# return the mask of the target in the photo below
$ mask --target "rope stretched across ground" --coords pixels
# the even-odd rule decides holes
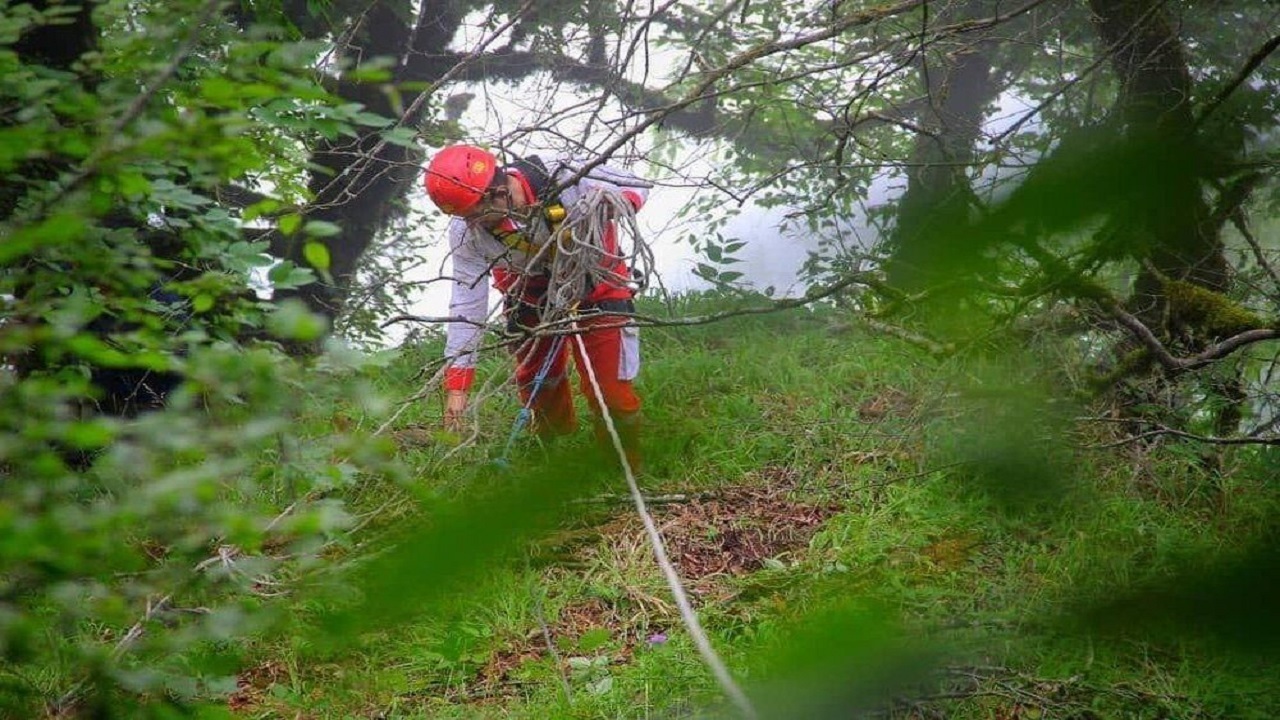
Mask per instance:
[[[532,267],[544,261],[548,269],[548,284],[540,328],[570,326],[603,420],[621,464],[636,511],[640,515],[657,563],[669,587],[684,624],[700,655],[726,695],[744,717],[754,719],[758,714],[713,647],[700,623],[641,491],[608,408],[575,319],[579,301],[597,284],[608,283],[633,287],[654,273],[654,254],[639,232],[634,206],[622,196],[595,188],[578,201],[560,224],[552,228],[531,262]],[[606,236],[611,231],[619,233],[617,248],[626,240],[632,249],[623,266],[636,270],[636,277],[621,277],[612,269],[618,267],[617,256],[606,249]]]
[[[710,642],[697,617],[676,569],[670,560],[664,542],[637,482],[610,414],[580,333],[573,338],[578,344],[589,380],[614,449],[620,460],[636,511],[640,515],[657,562],[677,605],[683,622],[703,660],[727,696],[746,719],[754,720],[759,716],[753,705],[738,685]]]

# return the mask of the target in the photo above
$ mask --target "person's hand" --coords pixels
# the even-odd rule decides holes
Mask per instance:
[[[444,414],[444,426],[446,430],[453,432],[461,432],[463,427],[463,416],[468,404],[469,394],[467,390],[448,390],[446,396]]]

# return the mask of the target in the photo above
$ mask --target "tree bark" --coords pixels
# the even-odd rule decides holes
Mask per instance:
[[[1111,62],[1120,84],[1117,109],[1129,139],[1153,150],[1144,155],[1157,165],[1138,175],[1153,180],[1152,198],[1141,205],[1142,215],[1130,217],[1132,231],[1139,234],[1137,258],[1151,262],[1140,272],[1130,304],[1135,313],[1151,327],[1162,327],[1166,308],[1161,276],[1188,281],[1219,292],[1226,288],[1229,278],[1223,243],[1204,192],[1201,174],[1206,164],[1197,139],[1190,100],[1192,81],[1182,43],[1157,0],[1089,0],[1100,38],[1113,53]]]
[[[942,63],[931,66],[922,56],[919,75],[929,100],[920,104],[918,123],[922,130],[915,137],[911,165],[907,173],[907,189],[898,203],[895,224],[888,241],[892,254],[885,268],[890,285],[913,292],[973,267],[977,249],[961,244],[955,230],[968,223],[974,195],[968,176],[987,107],[999,92],[993,73],[989,48],[980,36],[973,43],[947,53]],[[982,17],[987,4],[981,0],[971,0],[960,6],[952,22]]]
[[[312,310],[333,321],[341,311],[361,258],[390,220],[405,211],[406,196],[421,174],[422,151],[383,141],[380,128],[362,127],[358,136],[321,141],[311,152],[310,167],[314,168],[308,186],[313,198],[304,215],[304,221],[321,220],[340,227],[340,234],[321,240],[327,247],[330,262],[325,279],[280,296],[300,298]],[[410,3],[376,0],[358,18],[343,56],[357,71],[375,61],[392,58],[392,83],[433,81],[442,77],[452,64],[444,50],[462,21],[461,9],[453,2],[424,2],[416,18],[410,17]],[[334,89],[339,96],[389,118],[399,118],[403,126],[416,127],[429,106],[425,103],[401,117],[381,83],[339,80]],[[273,243],[274,252],[302,267],[310,267],[301,238]]]
[[[1133,255],[1143,263],[1128,303],[1132,313],[1166,344],[1189,346],[1193,350],[1218,339],[1207,319],[1210,313],[1181,308],[1172,300],[1174,287],[1169,280],[1181,281],[1219,293],[1229,288],[1230,270],[1221,233],[1222,221],[1210,206],[1205,192],[1206,169],[1215,165],[1198,137],[1191,101],[1192,79],[1182,42],[1159,0],[1089,0],[1100,38],[1113,54],[1111,62],[1119,82],[1117,108],[1128,141],[1147,149],[1139,155],[1152,164],[1136,177],[1149,179],[1148,194],[1115,229],[1134,232],[1138,243]],[[1242,416],[1238,403],[1243,394],[1240,375],[1211,382],[1209,389],[1224,401],[1215,412],[1215,430],[1222,436],[1236,433]],[[1224,197],[1224,202],[1244,202]]]

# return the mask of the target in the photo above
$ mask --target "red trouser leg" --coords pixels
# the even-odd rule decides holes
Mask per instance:
[[[542,435],[555,435],[572,433],[578,428],[570,386],[566,379],[569,337],[558,343],[551,337],[539,337],[524,342],[516,350],[516,380],[522,405],[528,404],[537,377],[549,355],[554,353],[544,379],[537,389],[532,406],[533,414],[532,430]]]
[[[579,321],[579,328],[586,331],[573,340],[573,349],[583,391],[596,418],[596,439],[607,448],[612,448],[612,441],[602,421],[599,403],[586,366],[589,361],[607,409],[622,442],[624,450],[633,469],[638,469],[640,464],[639,434],[641,401],[634,389],[631,378],[635,373],[638,356],[637,338],[633,329],[625,330],[619,326],[623,319],[618,316],[605,316],[588,317]]]

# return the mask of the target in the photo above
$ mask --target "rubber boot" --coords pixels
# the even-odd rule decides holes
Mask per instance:
[[[615,413],[611,415],[614,427],[618,434],[628,463],[634,475],[639,475],[643,467],[640,439],[641,425],[641,413]],[[594,423],[595,438],[599,446],[608,456],[616,458],[616,450],[603,418],[596,416]]]
[[[543,442],[549,442],[557,437],[572,434],[579,428],[569,384],[560,377],[545,382],[533,405],[533,417],[531,429]],[[521,388],[521,402],[527,402],[529,390]]]

